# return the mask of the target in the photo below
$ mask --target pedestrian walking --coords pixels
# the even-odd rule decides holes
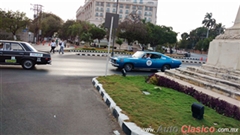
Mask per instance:
[[[56,46],[58,46],[58,42],[59,42],[58,38],[56,38]]]
[[[51,47],[50,54],[51,52],[55,53],[56,44],[54,40],[52,40],[51,45],[50,43]]]
[[[64,49],[65,45],[64,41],[60,41],[60,45],[59,43],[60,47],[59,54],[61,53],[64,54]]]

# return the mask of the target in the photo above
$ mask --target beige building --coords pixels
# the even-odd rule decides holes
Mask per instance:
[[[106,12],[112,13],[116,13],[116,10],[117,0],[85,0],[85,4],[78,9],[76,13],[76,19],[78,20],[87,21],[96,25],[102,24],[105,20],[105,16]],[[156,24],[157,16],[157,10],[158,0],[119,0],[118,5],[118,7],[119,21],[123,21],[128,15],[129,14],[134,11],[142,18],[140,19],[146,19],[147,22],[152,22],[150,23]]]

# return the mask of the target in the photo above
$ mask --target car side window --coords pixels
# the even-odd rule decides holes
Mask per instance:
[[[156,54],[152,54],[151,57],[151,59],[160,59],[161,57],[161,55]]]
[[[3,43],[0,43],[0,50],[3,50]]]
[[[15,43],[11,43],[11,50],[14,51],[24,51],[22,47],[23,46],[18,45],[20,44]]]
[[[3,50],[6,51],[11,50],[11,46],[10,43],[3,43]]]

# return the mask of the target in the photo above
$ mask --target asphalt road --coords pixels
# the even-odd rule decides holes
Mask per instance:
[[[52,134],[61,135],[112,135],[114,130],[118,130],[122,134],[121,129],[111,114],[106,105],[102,101],[101,97],[93,87],[91,81],[93,77],[105,75],[106,73],[106,57],[99,57],[79,56],[74,53],[67,53],[63,55],[55,54],[52,55],[52,65],[37,65],[35,70],[24,70],[19,66],[0,66],[0,131],[1,135],[14,135],[19,134],[26,135],[43,134],[48,135]],[[128,75],[149,75],[155,72],[137,70],[139,71],[128,72]],[[108,66],[107,75],[116,74],[121,74],[121,72],[117,70],[109,64]],[[183,64],[181,68],[185,68],[187,66]]]

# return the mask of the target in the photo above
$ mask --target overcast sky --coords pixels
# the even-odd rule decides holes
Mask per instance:
[[[206,13],[212,13],[214,18],[215,18],[217,23],[222,23],[227,28],[232,26],[237,14],[240,4],[240,0],[159,0],[158,3],[157,20],[157,24],[160,25],[171,26],[175,32],[179,32],[181,34],[184,32],[189,32],[194,29],[203,25],[201,23]],[[43,12],[50,12],[57,15],[64,20],[71,19],[75,19],[77,9],[84,4],[84,0],[67,0],[63,1],[57,0],[0,0],[0,7],[4,10],[11,10],[15,11],[18,10],[25,13],[29,18],[33,18],[33,10],[30,9],[34,6],[30,4],[39,4],[43,5]]]

